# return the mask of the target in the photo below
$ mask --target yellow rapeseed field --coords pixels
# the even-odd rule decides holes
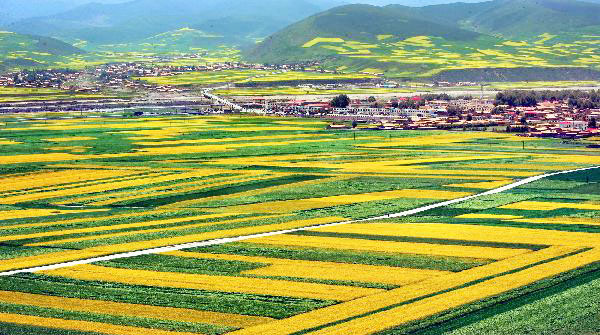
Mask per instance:
[[[424,243],[400,242],[367,240],[347,238],[306,236],[288,235],[277,235],[279,236],[266,237],[249,240],[253,243],[272,245],[280,245],[343,250],[351,250],[394,253],[415,254],[458,257],[488,259],[502,259],[511,257],[528,252],[530,250],[496,248],[472,246],[467,246],[447,245]],[[345,232],[343,225],[341,231]],[[324,231],[332,231],[323,228]],[[333,230],[338,227],[332,227]]]
[[[270,266],[243,272],[245,274],[251,274],[261,276],[283,276],[320,279],[365,282],[390,284],[393,285],[404,285],[437,276],[449,274],[445,271],[400,268],[384,266],[380,266],[313,261],[290,260],[286,259],[234,255],[216,254],[205,254],[189,252],[171,252],[164,254],[173,256],[206,259],[230,260],[270,264]]]
[[[528,223],[547,224],[556,224],[579,225],[591,225],[595,226],[600,225],[600,217],[596,218],[589,218],[567,217],[557,217],[553,218],[514,218],[509,221]]]
[[[7,139],[0,138],[0,145],[12,145],[19,144],[22,142],[19,142]]]
[[[472,193],[432,190],[399,190],[395,191],[389,191],[359,194],[353,195],[344,195],[296,200],[283,201],[279,201],[229,207],[225,210],[232,212],[249,213],[256,212],[269,212],[284,213],[319,208],[323,208],[343,205],[357,203],[386,200],[400,198],[444,200],[463,197],[470,195]]]
[[[453,184],[445,185],[448,187],[469,188],[484,189],[493,189],[501,187],[509,184],[513,182],[513,180],[502,180],[498,181],[482,182],[475,183],[471,183]]]
[[[82,136],[73,136],[71,137],[49,138],[43,140],[50,142],[64,142],[81,141],[85,141],[98,139],[96,137]]]
[[[287,335],[307,329],[361,315],[420,297],[459,286],[463,284],[510,271],[532,264],[567,254],[577,250],[569,247],[552,247],[538,251],[525,254],[479,267],[444,276],[436,277],[417,283],[407,285],[403,287],[388,291],[368,296],[336,305],[298,315],[293,317],[233,332],[232,335]]]
[[[47,271],[42,271],[44,275],[57,276],[85,280],[94,280],[150,286],[181,288],[188,288],[202,290],[270,295],[329,300],[347,301],[383,291],[377,289],[298,282],[293,282],[282,280],[226,276],[217,276],[196,274],[174,273],[101,267],[93,265],[82,265],[73,267]]]
[[[289,134],[287,135],[254,136],[246,137],[220,138],[203,139],[185,140],[159,141],[149,141],[135,142],[134,144],[146,146],[178,145],[185,144],[197,144],[218,143],[235,142],[258,141],[281,140],[290,140],[296,138],[313,138],[330,137],[334,135],[322,134]]]
[[[58,329],[100,333],[111,335],[129,335],[134,334],[157,335],[198,335],[197,333],[183,332],[178,332],[155,329],[116,325],[96,322],[41,317],[17,314],[0,313],[0,322],[5,322],[20,325],[26,325]]]
[[[345,221],[345,218],[335,217],[320,218],[292,221],[288,222],[223,230],[194,234],[174,237],[162,238],[138,242],[132,242],[95,247],[78,250],[73,250],[59,251],[47,254],[43,257],[31,256],[16,258],[8,260],[0,260],[0,271],[6,271],[34,267],[83,259],[112,254],[153,248],[209,240],[223,238],[249,235],[310,226],[328,223]]]
[[[391,141],[376,143],[361,145],[364,147],[370,148],[391,147],[414,146],[425,146],[446,145],[456,143],[468,142],[480,139],[500,139],[505,140],[515,137],[509,134],[505,135],[493,133],[479,132],[472,133],[452,133],[404,138],[396,138]]]
[[[465,219],[495,219],[502,220],[519,219],[523,217],[521,216],[510,215],[496,214],[489,214],[476,213],[472,214],[465,214],[457,216],[456,217],[456,218]]]
[[[47,209],[25,209],[21,210],[8,210],[0,211],[0,221],[5,220],[17,219],[30,218],[36,218],[48,216],[52,216],[69,214],[86,213],[100,212],[107,211],[107,209],[91,209],[69,210]],[[1,229],[8,229],[4,226],[0,228]]]
[[[461,289],[442,294],[388,310],[317,331],[308,334],[321,335],[348,334],[366,335],[385,330],[404,323],[417,320],[454,308],[521,287],[539,280],[546,278],[596,262],[600,260],[600,250],[593,250],[547,263],[493,279]]]
[[[135,175],[141,173],[137,171],[117,170],[101,170],[81,169],[79,170],[72,170],[39,172],[18,176],[14,176],[6,178],[0,178],[0,192],[13,192],[19,190],[23,190],[68,184],[73,184],[90,181]]]
[[[162,197],[167,195],[192,192],[197,192],[201,190],[230,185],[236,182],[244,182],[265,180],[285,176],[290,174],[279,174],[259,175],[248,173],[248,176],[243,177],[239,176],[222,178],[212,178],[210,183],[199,185],[199,182],[178,183],[177,185],[171,185],[152,188],[146,188],[142,190],[123,192],[119,192],[116,194],[110,196],[110,199],[96,201],[90,204],[96,206],[104,206],[125,201],[159,196]],[[91,197],[86,197],[85,200],[94,199]],[[211,199],[213,197],[202,198],[205,200]],[[187,185],[193,185],[195,186],[183,187]],[[95,198],[102,197],[100,196],[95,196]],[[76,200],[81,201],[81,199]]]
[[[89,300],[16,292],[0,291],[0,301],[4,303],[42,307],[84,312],[122,316],[140,317],[184,322],[214,324],[242,328],[253,326],[273,321],[271,318],[205,311],[201,311],[181,308],[176,308],[124,303],[98,300]]]
[[[0,230],[13,229],[23,228],[42,227],[49,226],[68,225],[80,223],[84,223],[123,218],[131,218],[139,216],[161,214],[167,213],[170,211],[160,209],[162,210],[154,210],[135,212],[134,213],[130,212],[129,213],[112,215],[96,217],[87,218],[71,219],[56,221],[48,221],[37,223],[21,223],[12,225],[0,226]]]
[[[534,210],[535,211],[548,211],[560,209],[571,209],[594,210],[600,210],[600,205],[595,204],[577,203],[548,202],[530,201],[524,201],[499,207],[499,208],[504,209]]]
[[[118,230],[122,229],[146,227],[161,225],[181,223],[184,222],[192,222],[198,220],[227,217],[229,214],[211,214],[205,215],[182,217],[172,219],[156,220],[142,222],[111,225],[87,228],[69,229],[63,230],[30,234],[18,235],[9,235],[0,237],[0,241],[14,241],[24,239],[59,236],[65,235],[98,232]],[[94,236],[102,237],[102,234]],[[136,233],[136,231],[128,233]]]
[[[70,243],[94,240],[99,240],[117,237],[130,236],[140,234],[161,233],[219,225],[251,221],[277,217],[276,215],[255,217],[249,218],[244,218],[214,222],[201,223],[193,224],[195,220],[218,218],[229,216],[229,214],[215,214],[195,217],[181,218],[168,220],[121,225],[120,229],[137,227],[141,227],[176,223],[185,223],[175,227],[140,230],[105,234],[100,233],[90,236],[63,239],[59,238],[52,241],[48,241],[36,243],[27,244],[27,246],[47,246],[65,243]],[[59,236],[75,233],[90,232],[99,232],[117,230],[111,226],[103,226],[105,227],[90,228],[75,230],[34,234],[28,235],[11,236],[5,237],[10,240],[14,240],[40,237]],[[86,231],[91,228],[93,231]],[[190,224],[185,224],[187,221]]]
[[[600,238],[599,234],[580,232],[569,232],[538,229],[468,225],[452,224],[401,224],[376,223],[372,224],[354,224],[332,227],[321,228],[317,231],[364,234],[417,237],[422,238],[454,239],[460,241],[482,241],[506,243],[516,243],[546,245],[555,245],[586,246],[593,247],[600,244]]]
[[[0,199],[0,204],[13,204],[21,202],[30,201],[83,194],[96,193],[136,186],[141,186],[153,183],[158,183],[162,182],[173,181],[190,178],[207,176],[221,173],[216,169],[206,169],[208,170],[198,169],[193,172],[170,174],[159,176],[143,176],[136,179],[123,181],[109,182],[89,186],[75,187],[67,189],[54,191],[10,196]],[[127,173],[127,171],[118,171],[122,173]]]

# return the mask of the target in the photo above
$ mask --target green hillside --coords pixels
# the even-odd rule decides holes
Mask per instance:
[[[456,3],[443,5],[427,6],[419,8],[404,8],[402,9],[410,11],[412,16],[430,19],[450,25],[482,33],[510,38],[527,38],[545,33],[551,33],[555,34],[569,32],[577,33],[582,29],[588,29],[592,27],[600,28],[600,5],[592,3],[574,0],[497,0],[474,4]],[[389,6],[389,8],[402,8],[401,6]]]
[[[115,44],[106,44],[93,47],[96,51],[117,52],[139,52],[152,54],[185,53],[193,53],[204,50],[208,48],[214,48],[220,45],[227,44],[228,40],[223,36],[209,33],[200,30],[189,28],[183,28],[158,34],[135,42]]]
[[[526,80],[536,78],[536,72],[530,69],[554,69],[550,71],[538,71],[545,81],[554,77],[560,78],[564,73],[574,77],[565,79],[577,80],[583,72],[573,70],[586,68],[592,80],[600,74],[590,70],[600,70],[600,25],[596,25],[600,11],[600,5],[569,0],[498,0],[484,3],[443,5],[414,8],[395,5],[383,7],[356,5],[338,7],[303,20],[273,35],[246,54],[247,60],[272,63],[298,62],[319,59],[325,68],[349,71],[382,72],[391,77],[431,77],[447,71],[463,71],[471,69],[509,69],[528,68]],[[502,78],[501,73],[494,76],[496,81]]]
[[[34,67],[48,67],[69,58],[69,56],[83,54],[83,51],[65,43],[52,38],[28,35],[18,34],[11,32],[0,32],[0,71],[13,68]]]

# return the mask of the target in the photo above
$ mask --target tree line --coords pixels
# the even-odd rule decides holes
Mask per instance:
[[[496,105],[507,105],[511,107],[533,107],[542,102],[547,101],[555,102],[558,101],[567,101],[571,107],[581,109],[593,109],[600,108],[600,90],[585,91],[575,90],[549,91],[534,91],[515,90],[511,91],[499,92],[496,97],[495,102]]]

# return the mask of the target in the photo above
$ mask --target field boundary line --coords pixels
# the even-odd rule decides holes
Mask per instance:
[[[97,262],[108,261],[146,255],[176,251],[193,248],[211,246],[244,241],[250,239],[275,236],[284,234],[317,229],[327,227],[331,227],[356,223],[361,223],[386,219],[404,217],[424,212],[430,210],[455,204],[490,195],[497,194],[550,177],[596,169],[600,169],[600,165],[579,169],[550,173],[531,177],[494,189],[485,192],[451,200],[433,204],[397,213],[369,218],[322,224],[304,227],[235,237],[215,239],[161,247],[128,252],[96,257],[48,265],[8,271],[0,272],[0,277],[8,276],[25,273],[33,273],[43,271],[50,271],[73,266],[89,264]]]

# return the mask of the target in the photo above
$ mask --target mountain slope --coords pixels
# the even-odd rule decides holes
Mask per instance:
[[[364,5],[354,5],[338,7],[305,19],[271,36],[245,55],[249,61],[273,63],[284,63],[319,60],[324,68],[343,71],[351,70],[384,73],[391,76],[404,77],[430,77],[446,71],[463,71],[473,69],[514,69],[525,68],[554,70],[538,71],[540,78],[560,77],[563,72],[572,80],[577,80],[577,73],[588,73],[568,70],[573,68],[600,70],[600,9],[600,5],[570,0],[497,0],[484,3],[440,5],[417,8],[395,5],[380,7]],[[532,74],[536,71],[528,71],[525,79],[534,79]],[[502,77],[502,71],[496,71],[493,76]]]
[[[573,0],[497,0],[473,4],[459,3],[429,6],[409,9],[412,15],[422,18],[428,18],[451,25],[483,33],[511,38],[525,38],[546,33],[561,33],[580,30],[589,27],[600,26],[600,5],[588,2]],[[395,8],[398,6],[392,5],[388,8]]]
[[[66,41],[81,40],[87,41],[92,45],[136,42],[163,33],[189,27],[204,31],[210,34],[223,34],[226,39],[244,35],[243,43],[253,44],[255,38],[263,38],[293,22],[318,12],[326,8],[318,1],[304,0],[135,0],[130,2],[117,4],[101,4],[93,3],[56,15],[19,21],[8,26],[8,29],[22,33],[39,34],[56,37]]]
[[[61,41],[46,37],[19,34],[11,32],[0,32],[0,70],[18,67],[31,67],[45,65],[50,65],[67,57],[74,55],[82,54],[83,51]]]
[[[269,62],[294,61],[308,61],[316,57],[329,55],[334,48],[310,48],[319,43],[320,38],[324,42],[330,42],[336,39],[355,43],[355,47],[348,46],[348,51],[369,49],[369,43],[377,42],[386,36],[388,42],[397,41],[416,36],[433,36],[451,40],[464,41],[476,39],[480,34],[456,28],[405,16],[402,7],[385,8],[368,5],[349,5],[335,8],[310,17],[291,26],[269,37],[256,48],[248,54],[248,59]],[[340,45],[338,50],[343,50]]]

